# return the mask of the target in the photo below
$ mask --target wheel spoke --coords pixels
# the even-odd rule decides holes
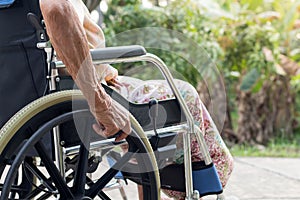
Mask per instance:
[[[92,198],[95,198],[99,192],[99,190],[100,192],[118,172],[135,154],[137,152],[127,152],[124,156],[111,167],[100,179],[98,179],[96,183],[87,191],[87,195]]]
[[[111,200],[103,191],[99,191],[98,194],[99,197],[103,200]],[[94,183],[89,177],[86,177],[87,183],[88,186],[91,187],[95,184]]]
[[[55,193],[53,193],[56,189],[54,185],[52,183],[51,178],[48,178],[44,176],[44,175],[36,165],[31,162],[27,162],[27,161],[23,163],[24,167],[25,168],[31,172],[31,174],[38,178],[39,179],[41,183],[40,185],[36,185],[33,183],[30,184],[34,185],[35,189],[30,192],[25,198],[26,199],[31,199],[35,197],[41,193],[41,192],[45,192],[46,194],[42,196],[44,196],[46,195],[47,197],[52,195]],[[27,175],[25,175],[26,177],[27,179]],[[46,190],[47,189],[49,190]]]
[[[18,192],[11,192],[9,197],[10,199],[14,199],[17,193]],[[14,181],[14,185],[17,185],[18,181],[19,173],[17,173],[17,175]],[[21,188],[22,188],[22,187],[21,186]]]
[[[86,175],[87,168],[88,164],[88,158],[89,152],[84,144],[81,144],[79,153],[79,157],[77,167],[77,169],[75,173],[74,183],[73,188],[75,192],[76,196],[84,195],[85,191]]]
[[[108,196],[102,191],[101,190],[98,194],[99,197],[103,200],[110,200],[112,199]]]
[[[45,176],[34,164],[30,162],[28,163],[29,162],[24,162],[24,167],[25,167],[34,175],[40,180],[42,180],[42,185],[43,185],[51,191],[53,191],[57,189],[55,188],[50,180],[50,178],[45,177]]]
[[[35,144],[35,147],[38,153],[48,172],[56,187],[60,193],[61,198],[64,199],[73,199],[73,196],[65,181],[61,175],[59,171],[53,162],[50,158],[43,144],[40,141]]]

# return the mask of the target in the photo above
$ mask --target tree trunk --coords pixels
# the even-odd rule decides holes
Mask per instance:
[[[238,137],[239,143],[261,144],[265,145],[272,139],[277,136],[291,137],[292,133],[294,118],[294,112],[293,114],[295,99],[295,95],[290,92],[289,79],[286,77],[278,75],[266,81],[260,91],[256,93],[238,91],[238,113],[239,117],[238,122]]]

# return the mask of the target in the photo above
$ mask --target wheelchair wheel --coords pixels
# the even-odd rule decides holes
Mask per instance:
[[[125,180],[131,180],[141,185],[144,199],[159,199],[160,191],[160,185],[157,164],[150,144],[142,129],[134,118],[131,116],[132,132],[126,139],[128,147],[127,151],[121,150],[120,145],[124,145],[124,143],[116,143],[111,140],[104,138],[91,139],[91,136],[96,135],[91,128],[91,122],[92,116],[88,110],[88,107],[82,95],[79,91],[72,90],[54,93],[36,100],[21,110],[4,125],[0,132],[0,148],[1,200],[14,199],[121,199],[114,196],[109,196],[106,191],[106,187],[115,176],[121,171]],[[63,137],[59,136],[60,145],[63,149],[63,171],[54,163],[56,146],[53,138],[58,137],[53,129],[60,128],[60,134],[65,136]],[[77,136],[78,129],[73,127],[74,121],[80,119],[85,122],[79,126],[84,128],[84,136]],[[104,158],[109,155],[114,155],[115,163],[109,166]],[[75,109],[71,107],[75,101],[77,105]],[[66,149],[70,149],[71,154],[66,153]],[[98,178],[92,178],[96,173]]]

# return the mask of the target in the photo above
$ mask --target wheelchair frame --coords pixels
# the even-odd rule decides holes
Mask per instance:
[[[175,97],[178,101],[183,112],[186,118],[186,123],[180,124],[174,126],[156,129],[158,133],[162,133],[170,131],[184,131],[183,139],[185,152],[184,157],[185,180],[186,196],[186,200],[194,200],[199,199],[199,192],[193,189],[192,166],[190,140],[193,133],[196,137],[203,155],[205,164],[208,165],[213,164],[205,141],[200,129],[194,125],[194,120],[184,100],[175,85],[173,77],[164,62],[158,57],[152,54],[146,52],[145,48],[135,45],[134,46],[122,47],[110,47],[102,49],[92,50],[91,52],[94,64],[106,64],[125,63],[145,61],[154,64],[161,72],[168,83]],[[76,154],[79,150],[79,146],[70,147],[65,149],[59,144],[59,130],[54,127],[55,145],[55,158],[57,162],[57,166],[63,178],[65,176],[64,171],[65,173],[64,159],[66,154]],[[65,65],[59,61],[52,63],[50,62],[51,52],[49,48],[49,43],[42,42],[37,45],[40,48],[44,48],[47,53],[48,59],[48,66],[51,70],[51,75],[48,77],[50,81],[49,84],[50,90],[55,91],[57,82],[59,82],[59,78],[58,69],[65,68]],[[90,148],[95,149],[105,146],[109,147],[109,142],[93,142]],[[145,131],[146,135],[153,135],[155,131]],[[223,195],[218,195],[216,199],[223,199]],[[130,121],[137,124],[136,120]],[[134,54],[130,52],[137,50]],[[108,53],[112,53],[112,56]]]
[[[168,83],[175,97],[179,102],[182,109],[187,120],[186,124],[182,124],[172,128],[166,128],[169,130],[180,130],[185,131],[184,138],[184,148],[186,153],[184,156],[184,164],[186,183],[186,200],[194,200],[199,199],[199,193],[193,190],[192,170],[191,151],[190,142],[191,134],[195,134],[199,145],[204,157],[204,161],[206,165],[212,164],[212,161],[208,149],[203,136],[200,129],[194,125],[194,121],[193,117],[188,108],[184,100],[179,91],[175,85],[173,77],[168,68],[162,60],[158,57],[150,53],[146,53],[136,56],[121,58],[108,58],[110,59],[103,58],[101,54],[105,54],[105,49],[100,49],[96,50],[91,50],[92,55],[94,64],[107,64],[128,63],[144,61],[149,62],[155,65],[161,72]],[[57,68],[64,68],[65,66],[60,60],[55,64]],[[159,132],[164,132],[167,130],[163,128],[156,131]],[[132,46],[138,48],[144,48],[139,46]],[[121,52],[125,54],[129,52]],[[56,84],[52,82],[52,85]],[[55,80],[54,78],[50,80]]]

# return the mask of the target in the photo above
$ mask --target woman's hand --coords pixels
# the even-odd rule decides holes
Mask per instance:
[[[104,80],[107,84],[107,85],[115,87],[116,89],[120,89],[120,88],[123,84],[119,81],[118,80],[118,73],[117,69],[116,69],[110,65],[106,64],[103,64],[99,65],[95,65],[96,71],[100,79],[100,82]]]
[[[120,105],[114,102],[113,103],[111,112],[105,118],[105,119],[101,118],[99,123],[95,124],[93,124],[93,128],[96,133],[104,137],[110,137],[115,136],[115,140],[116,142],[120,141],[124,139],[130,134],[131,130],[129,118],[130,117],[125,114],[129,112],[122,109],[126,109],[124,108]],[[120,131],[120,127],[122,127],[121,129]],[[113,135],[116,134],[118,135]]]
[[[119,141],[124,139],[130,134],[131,130],[130,122],[130,118],[128,110],[118,103],[110,98],[109,96],[106,96],[106,100],[108,101],[107,109],[103,109],[103,107],[99,107],[97,103],[96,102],[95,107],[94,107],[90,105],[91,110],[95,117],[98,123],[93,124],[93,129],[94,129],[96,133],[104,137],[115,137],[115,141]]]

